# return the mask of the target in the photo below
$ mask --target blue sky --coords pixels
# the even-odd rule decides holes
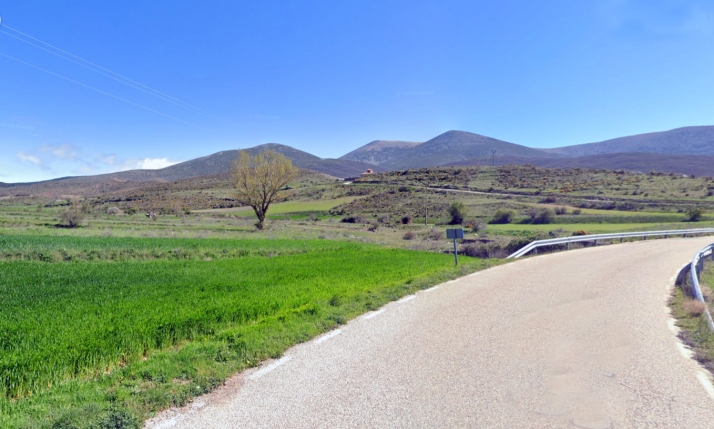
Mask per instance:
[[[465,130],[532,147],[555,147],[691,125],[714,125],[714,7],[711,2],[663,0],[533,1],[211,1],[26,1],[0,4],[0,142],[0,182],[33,181],[71,175],[95,174],[140,167],[155,168],[229,149],[244,148],[267,142],[286,144],[322,157],[338,157],[375,139],[424,141],[451,129]],[[145,86],[128,86],[11,37],[19,37],[50,50],[48,46],[21,35],[18,31],[59,48]],[[153,89],[161,92],[163,99],[149,94]]]

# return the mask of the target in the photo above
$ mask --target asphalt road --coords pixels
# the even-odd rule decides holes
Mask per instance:
[[[710,238],[657,240],[591,248],[529,258],[468,276],[413,295],[356,319],[336,331],[288,350],[283,358],[235,376],[224,387],[180,410],[169,410],[147,424],[147,428],[435,428],[454,427],[485,428],[714,428],[714,397],[705,371],[691,359],[677,338],[665,303],[677,271],[702,247],[714,240]]]

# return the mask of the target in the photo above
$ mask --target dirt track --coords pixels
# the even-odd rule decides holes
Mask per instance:
[[[710,238],[658,240],[592,248],[520,260],[424,291],[359,318],[332,333],[289,350],[282,359],[236,376],[223,388],[180,410],[170,410],[147,424],[148,428],[225,428],[260,427],[309,428],[361,427],[586,428],[710,428],[714,426],[714,401],[705,388],[708,376],[687,354],[675,335],[665,302],[676,271],[700,248],[714,240]]]

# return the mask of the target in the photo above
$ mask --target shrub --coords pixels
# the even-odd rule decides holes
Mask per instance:
[[[489,258],[489,250],[487,245],[481,244],[477,244],[471,243],[473,244],[468,244],[461,247],[461,253],[466,256],[478,258]]]
[[[62,224],[70,228],[74,228],[80,225],[84,219],[84,214],[80,205],[74,200],[63,212],[61,216],[61,220]]]
[[[495,224],[507,224],[512,222],[515,216],[515,212],[512,210],[498,209],[490,223]]]
[[[556,203],[557,201],[557,197],[553,195],[550,195],[548,196],[542,200],[541,199],[541,203],[550,204]]]
[[[439,240],[443,239],[444,235],[444,232],[439,230],[432,229],[429,233],[426,238],[432,240]]]
[[[563,206],[555,208],[555,214],[558,215],[562,215],[567,214],[567,207],[564,207]]]
[[[127,210],[127,214],[129,215],[133,215],[137,212],[135,208],[132,207]]]
[[[574,210],[573,210],[572,214],[575,215],[580,215],[582,213],[581,209],[576,209]]]
[[[455,201],[449,206],[448,211],[451,218],[449,225],[458,225],[462,224],[467,214],[467,209],[463,202]]]
[[[404,234],[403,239],[406,240],[412,240],[417,238],[417,233],[414,231],[408,231]]]
[[[691,207],[686,210],[687,218],[687,220],[691,222],[696,222],[700,221],[703,215],[703,209],[699,207]]]
[[[502,247],[496,243],[483,244],[481,243],[470,243],[461,247],[459,253],[467,256],[479,258],[505,258],[509,253]]]
[[[506,252],[510,254],[515,252],[519,250],[529,244],[532,240],[526,237],[517,238],[512,240],[507,244],[505,248]]]
[[[531,211],[530,215],[531,219],[531,223],[536,224],[549,224],[555,222],[555,213],[553,209],[548,208]]]
[[[573,232],[572,236],[582,236],[589,235],[589,233],[587,231],[583,230],[578,230]]]
[[[401,223],[405,225],[408,225],[412,223],[412,217],[410,216],[405,216],[401,218]]]
[[[385,214],[378,217],[378,222],[384,224],[386,224],[390,222],[390,216]]]
[[[472,226],[472,232],[476,233],[481,232],[485,232],[487,228],[487,224],[484,222],[480,220],[475,220],[471,222]]]
[[[120,215],[124,213],[117,207],[113,206],[114,207],[109,207],[106,212],[111,215]]]
[[[367,223],[366,219],[362,216],[350,216],[352,217],[343,218],[340,222],[347,223],[354,223],[363,224]]]
[[[706,306],[703,302],[693,299],[687,299],[683,305],[685,310],[689,315],[694,316],[698,316],[704,313]]]

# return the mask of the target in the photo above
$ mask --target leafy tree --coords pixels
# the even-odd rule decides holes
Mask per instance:
[[[292,161],[283,155],[269,148],[252,158],[247,151],[241,151],[239,157],[234,162],[232,168],[232,177],[236,190],[236,199],[241,203],[252,207],[258,219],[256,228],[263,230],[266,215],[270,205],[276,198],[281,189],[297,176],[298,170],[292,165]]]
[[[700,221],[703,215],[703,209],[699,207],[689,207],[686,212],[687,216],[687,220],[692,222],[696,222]]]
[[[549,208],[535,210],[530,213],[531,223],[536,224],[549,224],[555,222],[555,214],[554,210]]]
[[[498,209],[490,223],[495,224],[507,224],[512,222],[515,216],[515,212],[512,210],[502,209]]]
[[[463,223],[464,219],[467,215],[467,209],[463,202],[455,201],[449,206],[448,211],[451,218],[449,225],[459,225]]]

